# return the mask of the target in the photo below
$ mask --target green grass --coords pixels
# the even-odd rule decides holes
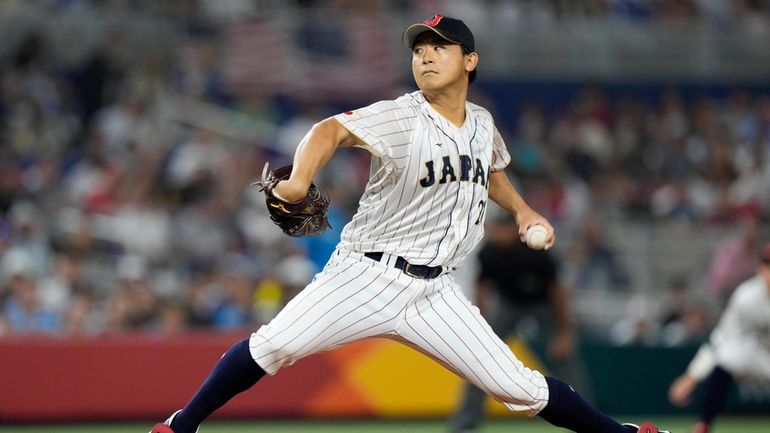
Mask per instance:
[[[201,433],[390,433],[446,433],[446,422],[439,421],[314,421],[263,421],[235,422],[209,422],[201,429]],[[57,424],[0,426],[0,433],[146,433],[151,427],[152,422],[140,423],[90,424]],[[513,420],[494,420],[486,423],[480,433],[558,433],[562,430],[553,427],[539,419],[517,419]],[[725,416],[719,419],[713,433],[770,433],[770,418]],[[689,433],[693,418],[673,418],[650,417],[650,419],[675,433]]]

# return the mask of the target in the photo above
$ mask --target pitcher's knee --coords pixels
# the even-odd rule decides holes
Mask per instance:
[[[263,333],[262,328],[251,335],[249,342],[250,353],[259,366],[268,374],[273,375],[282,367],[292,364],[302,357],[302,348],[299,343],[291,342],[276,342]]]
[[[531,416],[535,415],[546,406],[548,399],[548,387],[544,377],[538,373],[529,377],[519,377],[514,379],[510,379],[500,382],[500,386],[494,386],[489,391],[491,396],[502,403],[510,410],[519,412],[523,412]]]

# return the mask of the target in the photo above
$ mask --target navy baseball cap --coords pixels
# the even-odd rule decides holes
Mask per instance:
[[[432,31],[448,41],[460,45],[469,52],[475,52],[475,42],[473,34],[462,20],[437,14],[432,17],[420,23],[413,24],[407,27],[402,34],[402,42],[406,43],[410,49],[413,47],[416,39],[420,34],[426,31]]]

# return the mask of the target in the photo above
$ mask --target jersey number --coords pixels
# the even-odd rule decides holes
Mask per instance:
[[[478,204],[478,206],[480,209],[479,215],[476,221],[475,222],[476,225],[479,225],[483,218],[485,210],[486,205],[486,201],[484,200],[480,200]]]

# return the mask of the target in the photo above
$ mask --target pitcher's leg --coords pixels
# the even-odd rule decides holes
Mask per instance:
[[[428,283],[426,287],[427,294],[421,297],[407,309],[404,320],[397,329],[399,335],[428,355],[436,359],[511,409],[535,415],[547,404],[548,390],[544,377],[538,372],[528,368],[514,356],[510,349],[493,331],[480,314],[478,308],[472,305],[449,277],[441,277]]]
[[[289,365],[310,354],[335,348],[347,343],[369,337],[391,333],[401,313],[413,295],[408,288],[413,280],[394,268],[388,268],[369,259],[348,259],[340,259],[340,268],[328,274],[324,272],[294,299],[269,323],[253,333],[250,339],[250,351],[257,363],[269,374],[274,374],[282,365]]]
[[[466,299],[449,278],[439,278],[433,284],[434,288],[408,308],[404,321],[397,329],[400,336],[479,387],[512,410],[524,412],[531,416],[537,415],[554,425],[582,433],[635,433],[637,429],[619,424],[588,403],[568,385],[557,379],[545,376],[524,366],[484,320],[477,309]],[[443,283],[444,287],[437,286]]]
[[[174,433],[194,433],[200,423],[234,396],[252,386],[267,373],[274,374],[281,366],[316,352],[326,350],[361,338],[388,333],[394,329],[396,320],[412,295],[408,289],[411,279],[404,279],[399,270],[372,265],[373,261],[343,259],[335,259],[267,325],[261,328],[248,339],[236,344],[221,358],[196,394],[184,408],[174,416],[171,422]]]
[[[463,388],[463,394],[460,403],[451,418],[449,428],[451,433],[468,432],[477,431],[484,418],[484,409],[487,396],[483,390],[468,382]],[[490,310],[489,318],[488,322],[495,334],[502,337],[511,334],[514,330],[517,320],[518,315],[515,308],[510,308],[508,302],[498,302],[494,309]]]
[[[266,374],[251,357],[248,346],[248,339],[244,339],[231,347],[220,359],[199,389],[182,410],[175,415],[171,424],[175,433],[194,433],[206,418],[236,395],[248,389]]]

